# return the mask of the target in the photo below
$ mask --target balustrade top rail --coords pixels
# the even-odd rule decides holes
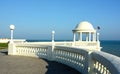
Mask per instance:
[[[88,46],[90,47],[91,46],[95,47],[97,44],[97,42],[93,41],[81,41],[83,42],[79,41],[76,41],[75,44],[75,46],[79,46],[83,47]],[[55,45],[59,45],[60,47],[60,45],[65,46],[72,46],[74,42],[70,41],[65,41],[61,42],[54,42]],[[22,44],[33,44],[31,45],[35,44],[36,46],[36,44],[43,45],[52,45],[52,42],[26,42]]]
[[[91,54],[93,59],[93,60],[98,62],[102,65],[104,65],[107,69],[107,71],[108,69],[111,74],[120,74],[120,58],[116,56],[105,52],[99,51],[95,51]]]
[[[15,44],[16,47],[47,47],[51,45],[47,45],[41,44],[43,45],[37,44]]]
[[[58,50],[60,47],[60,51],[61,50],[69,51],[79,53],[85,52],[84,53],[86,52],[87,53],[90,51],[87,49],[79,48],[66,46],[55,46]]]

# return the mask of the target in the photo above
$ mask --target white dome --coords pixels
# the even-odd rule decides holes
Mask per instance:
[[[74,30],[77,31],[83,31],[87,32],[91,31],[95,31],[91,23],[90,23],[86,21],[82,21],[84,22],[80,22],[76,27]]]

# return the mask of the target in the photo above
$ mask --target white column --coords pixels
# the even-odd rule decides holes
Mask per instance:
[[[8,45],[8,55],[16,55],[16,47],[14,43],[12,42],[11,44],[11,41]]]
[[[91,32],[89,32],[89,41],[91,41]]]
[[[99,41],[99,35],[101,34],[97,33],[97,41]]]
[[[74,31],[73,33],[73,42],[77,41],[76,40],[76,36]]]
[[[80,41],[82,41],[82,32],[80,32]]]
[[[80,33],[78,33],[78,41],[80,41]]]
[[[75,46],[76,36],[74,31],[73,33],[73,41],[72,46]]]
[[[11,42],[13,39],[13,30],[11,30]]]
[[[13,31],[15,27],[14,25],[10,25],[11,34],[11,38],[10,43],[13,43]]]
[[[86,41],[88,41],[89,33],[86,33]]]
[[[54,37],[55,31],[52,31],[52,42],[54,42]]]
[[[92,36],[92,41],[95,41],[95,33],[93,31]]]
[[[11,35],[11,39],[9,44],[8,45],[8,55],[15,55],[16,53],[16,49],[15,45],[13,41],[13,31],[15,27],[14,25],[10,25]]]
[[[96,32],[93,32],[93,41],[96,41]]]
[[[54,40],[54,36],[55,32],[53,29],[52,34],[52,51],[54,51],[55,44]]]

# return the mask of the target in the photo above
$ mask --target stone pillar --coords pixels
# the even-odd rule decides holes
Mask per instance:
[[[13,43],[9,43],[8,46],[8,55],[15,55],[16,53],[16,48],[14,43],[12,42]]]
[[[11,34],[11,38],[10,43],[13,43],[13,31],[15,27],[14,25],[10,25]]]
[[[11,30],[11,38],[10,43],[13,43],[13,30]]]
[[[74,31],[73,33],[73,42],[77,41],[76,40],[76,36]]]
[[[51,61],[54,61],[54,47],[53,46],[49,46],[47,50],[47,59]]]
[[[94,71],[94,65],[95,61],[93,60],[92,55],[91,56],[92,51],[88,51],[90,52],[87,54],[89,54],[88,59],[89,57],[88,62],[89,60],[88,65],[88,74],[95,74]]]
[[[99,41],[99,35],[101,34],[97,33],[97,41]]]
[[[89,33],[86,33],[86,41],[88,41],[89,35]]]
[[[93,41],[96,41],[96,32],[93,32]]]
[[[8,45],[8,55],[15,55],[16,53],[16,49],[15,45],[13,41],[13,31],[15,27],[14,25],[10,25],[11,35],[11,39],[9,44]]]
[[[55,31],[53,29],[52,34],[52,42],[54,42],[54,37]]]
[[[82,41],[82,32],[80,32],[80,41]]]
[[[91,32],[89,32],[89,41],[91,41]]]
[[[73,33],[73,41],[72,46],[75,46],[76,36],[74,31]]]
[[[78,33],[78,41],[80,41],[80,33]]]

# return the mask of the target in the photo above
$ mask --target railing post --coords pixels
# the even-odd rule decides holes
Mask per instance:
[[[47,52],[47,59],[51,61],[54,61],[54,50],[51,45],[50,47],[49,45]]]
[[[54,59],[54,48],[55,44],[54,37],[55,31],[52,31],[52,39],[51,46],[48,46],[47,54],[47,58],[48,60],[53,61]]]
[[[88,66],[89,64],[88,69],[88,74],[94,74],[94,60],[92,58],[92,54],[91,56],[92,51],[89,51],[89,55]]]
[[[16,53],[16,48],[14,43],[9,43],[8,46],[8,55],[15,55]]]
[[[99,52],[101,50],[100,45],[100,41],[97,41],[97,45],[96,48]]]
[[[14,25],[10,25],[11,34],[11,38],[9,43],[8,46],[8,55],[15,55],[16,54],[16,50],[15,45],[13,39],[13,31],[15,27]]]

